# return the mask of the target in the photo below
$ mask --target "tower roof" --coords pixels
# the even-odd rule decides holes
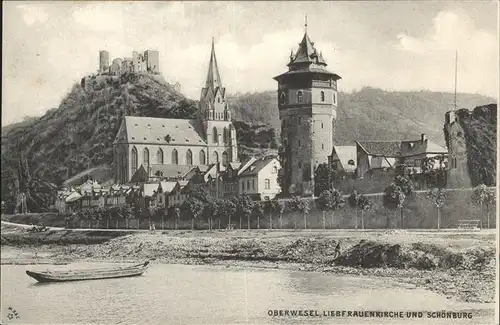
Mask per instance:
[[[222,88],[222,85],[218,67],[216,57],[214,45],[214,40],[212,37],[212,43],[211,54],[208,72],[206,81],[205,88],[210,88],[213,90],[217,89],[218,87]]]
[[[273,79],[278,80],[285,76],[308,73],[331,75],[334,79],[342,79],[338,75],[327,70],[326,65],[322,52],[316,51],[315,44],[310,38],[307,32],[307,18],[306,16],[305,32],[298,49],[295,54],[292,51],[290,55],[290,62],[288,63],[289,71],[282,74]]]
[[[288,65],[291,66],[300,64],[305,63],[309,64],[314,63],[326,66],[326,62],[319,62],[319,56],[314,46],[314,42],[312,42],[308,35],[306,31],[301,42],[299,44],[299,48],[291,61]]]

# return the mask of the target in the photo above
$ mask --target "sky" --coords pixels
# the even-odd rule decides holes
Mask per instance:
[[[205,82],[213,36],[222,83],[229,93],[275,90],[278,84],[271,78],[286,71],[291,49],[296,50],[304,34],[304,16],[308,17],[307,32],[318,50],[322,52],[329,70],[341,76],[340,91],[351,92],[367,86],[391,90],[425,90],[454,92],[455,55],[458,51],[458,91],[498,97],[498,9],[496,1],[452,2],[398,2],[346,2],[229,2],[122,2],[4,1],[3,5],[2,98],[2,126],[22,120],[26,116],[40,116],[49,109],[58,106],[61,100],[81,78],[97,71],[99,50],[108,50],[111,58],[131,57],[132,51],[159,50],[160,70],[167,81],[181,83],[181,92],[189,98],[198,99]]]

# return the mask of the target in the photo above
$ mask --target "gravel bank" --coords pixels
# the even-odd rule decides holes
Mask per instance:
[[[403,231],[374,233],[332,232],[328,233],[300,232],[191,232],[166,232],[98,235],[99,243],[89,245],[64,242],[64,238],[44,246],[37,241],[9,239],[12,244],[5,246],[2,233],[2,264],[17,262],[27,264],[31,261],[63,263],[77,261],[126,261],[135,262],[153,258],[162,263],[201,264],[214,264],[232,267],[252,267],[285,269],[365,276],[388,277],[401,282],[413,284],[443,294],[452,299],[470,302],[494,302],[495,291],[495,236],[462,234],[436,235],[407,233]],[[341,255],[337,258],[335,248],[338,244]],[[101,242],[103,236],[110,237]],[[18,234],[24,238],[28,234]]]

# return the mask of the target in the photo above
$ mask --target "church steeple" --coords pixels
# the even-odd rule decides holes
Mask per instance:
[[[214,38],[212,38],[212,44],[211,53],[208,72],[205,87],[210,89],[215,90],[220,87],[222,88],[222,84],[220,76],[216,58],[214,42]]]

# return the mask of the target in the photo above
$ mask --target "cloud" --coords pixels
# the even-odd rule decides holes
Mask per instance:
[[[476,28],[470,18],[465,12],[457,11],[441,11],[434,18],[432,27],[424,37],[418,38],[402,33],[396,35],[399,41],[396,45],[396,49],[403,52],[406,56],[403,60],[411,64],[413,81],[416,81],[415,87],[419,87],[418,83],[422,83],[421,88],[452,91],[449,85],[453,85],[455,53],[458,52],[458,91],[475,92],[496,97],[498,86],[498,48],[497,37],[492,33]]]
[[[29,26],[33,26],[32,25],[37,22],[43,23],[47,21],[48,17],[48,15],[43,8],[36,5],[30,4],[22,4],[15,6],[23,12],[23,18],[24,22]]]
[[[124,27],[123,12],[124,8],[123,4],[108,2],[92,2],[88,3],[83,3],[74,8],[72,16],[75,21],[88,29],[99,32],[111,32],[122,31]]]

